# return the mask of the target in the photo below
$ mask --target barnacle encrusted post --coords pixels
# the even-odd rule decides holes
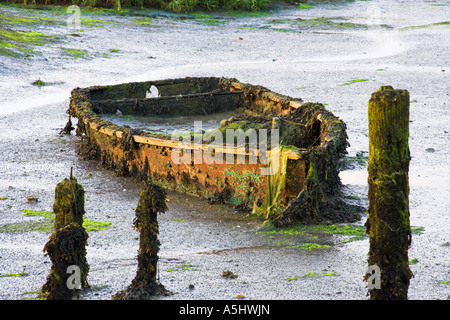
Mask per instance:
[[[44,247],[43,251],[47,253],[51,259],[52,265],[51,270],[46,282],[42,288],[42,293],[47,296],[47,300],[65,300],[72,299],[79,288],[88,288],[87,277],[89,266],[86,259],[86,248],[88,235],[83,226],[84,204],[84,189],[71,174],[69,179],[64,180],[56,186],[55,193],[55,200],[53,208],[55,215],[54,231],[51,235],[49,240]],[[72,276],[72,268],[77,268]]]
[[[380,270],[379,288],[369,286],[370,299],[377,300],[407,299],[407,293],[411,276],[408,259],[408,248],[411,242],[411,232],[409,216],[409,188],[408,175],[410,156],[408,143],[409,133],[409,92],[405,90],[395,90],[390,86],[383,86],[371,96],[368,106],[369,134],[369,162],[368,166],[369,204],[369,215],[366,224],[366,232],[370,234],[369,266],[376,266]]]
[[[162,284],[157,283],[157,269],[158,255],[160,243],[157,237],[159,231],[157,217],[157,213],[163,213],[167,210],[166,201],[166,195],[163,188],[154,184],[148,183],[140,195],[140,199],[136,211],[136,216],[134,220],[134,228],[140,232],[140,244],[138,254],[138,264],[137,273],[131,284],[124,291],[120,291],[111,297],[115,300],[142,300],[151,299],[152,296],[169,294]]]

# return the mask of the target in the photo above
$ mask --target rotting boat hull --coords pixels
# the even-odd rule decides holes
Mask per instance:
[[[326,201],[326,194],[332,194],[341,183],[338,176],[340,159],[347,150],[346,125],[320,104],[308,103],[272,92],[264,87],[241,83],[234,79],[212,78],[173,79],[74,89],[71,94],[69,114],[78,118],[77,134],[83,136],[86,156],[99,158],[102,164],[122,175],[131,175],[144,180],[150,179],[163,187],[200,196],[213,202],[230,203],[271,221],[279,227],[296,221],[313,222],[318,220],[320,203]],[[275,118],[278,122],[269,129],[280,128],[282,138],[291,143],[288,147],[281,142],[281,147],[276,149],[279,161],[277,174],[269,175],[261,171],[272,164],[256,150],[238,146],[228,149],[217,146],[211,148],[214,142],[198,143],[191,136],[188,144],[184,143],[180,154],[180,142],[166,135],[152,133],[114,124],[100,117],[103,113],[114,114],[118,109],[124,114],[136,114],[144,116],[170,115],[174,116],[210,114],[230,110],[247,116],[224,122],[224,126],[240,124],[242,128],[252,126],[251,119],[261,120],[261,128]],[[147,90],[156,85],[161,96],[146,99]],[[205,152],[214,157],[215,161],[202,161],[201,155]],[[274,148],[268,151],[269,156],[275,154]],[[173,161],[182,157],[183,161]]]

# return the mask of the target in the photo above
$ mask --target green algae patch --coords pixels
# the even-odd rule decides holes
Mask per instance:
[[[282,280],[289,281],[293,281],[301,279],[308,279],[321,277],[334,276],[338,276],[338,273],[333,272],[329,272],[321,274],[319,274],[315,272],[308,272],[301,276],[290,276],[286,278],[285,278]],[[327,269],[323,270],[326,271],[326,270]]]
[[[27,32],[16,31],[9,29],[0,29],[0,55],[3,55],[16,57],[21,56],[25,54],[29,54],[34,53],[32,46],[40,46],[49,41],[53,36],[44,34],[43,33],[31,31]]]
[[[18,277],[29,276],[29,274],[25,272],[20,272],[22,273],[16,273],[4,274],[0,275],[0,279],[2,277]]]
[[[52,37],[54,36],[42,34],[44,33],[31,31],[27,32],[23,32],[11,30],[1,30],[0,32],[0,36],[4,38],[18,43],[38,45],[42,45],[45,41],[47,39]]]
[[[367,30],[368,26],[365,24],[355,23],[347,21],[342,17],[318,17],[314,18],[310,18],[306,19],[301,18],[291,19],[272,19],[268,24],[258,27],[261,29],[269,29],[276,24],[282,24],[291,26],[291,28],[283,30],[287,30],[297,32],[309,31],[313,32],[330,31],[334,31],[339,32],[347,30]],[[312,7],[309,5],[301,4],[299,8],[302,9],[309,9]],[[389,29],[392,27],[385,25],[380,25],[381,28]]]
[[[333,272],[328,272],[330,273],[325,273],[321,275],[321,277],[330,276],[336,276],[337,274]]]
[[[48,86],[55,85],[60,85],[64,83],[65,82],[50,82],[44,81],[39,78],[39,79],[32,82],[31,85],[38,87]]]
[[[93,221],[86,219],[84,219],[83,226],[86,230],[87,231],[99,231],[109,229],[111,225],[111,222],[105,222]]]
[[[135,18],[131,19],[131,21],[139,25],[145,26],[160,27],[161,25],[154,22],[149,18],[147,17],[143,18]]]
[[[28,26],[48,24],[53,24],[66,25],[65,16],[63,16],[60,18],[49,17],[40,15],[40,11],[44,10],[26,9],[14,14],[10,13],[2,12],[0,23],[0,27],[4,25],[11,26],[19,25]],[[56,7],[52,10],[55,14],[60,13],[66,13],[66,8],[60,11]],[[12,6],[10,5],[0,4],[0,8],[5,7],[5,10]],[[23,5],[18,8],[23,9]]]
[[[287,247],[290,248],[303,248],[309,251],[317,249],[325,248],[329,248],[329,246],[327,245],[322,245],[315,243],[307,243],[303,244],[290,246]]]
[[[361,240],[368,237],[365,233],[365,227],[358,225],[327,225],[323,226],[315,226],[311,229],[315,230],[330,234],[345,236],[349,236],[348,239],[341,241],[345,243],[351,242],[357,240]]]
[[[29,274],[25,272],[20,272],[22,273],[13,273],[0,275],[0,277],[18,277],[29,276]]]
[[[40,79],[37,80],[31,83],[33,85],[39,87],[45,86],[46,84],[45,82]]]
[[[445,21],[441,22],[433,23],[430,24],[420,25],[403,27],[398,29],[399,31],[403,31],[421,29],[430,28],[434,27],[445,26],[450,25],[450,21]]]
[[[198,271],[199,269],[194,267],[194,266],[189,264],[187,265],[182,265],[174,268],[170,268],[165,270],[167,272],[185,271]]]
[[[412,227],[411,229],[411,233],[414,234],[420,235],[421,234],[424,232],[424,227]]]
[[[70,48],[61,48],[67,55],[67,56],[75,58],[83,58],[87,57],[88,53],[87,51],[78,49]]]
[[[335,235],[342,236],[342,243],[348,243],[353,241],[360,240],[364,239],[369,237],[365,233],[365,227],[358,225],[313,225],[309,226],[300,224],[289,228],[282,228],[265,231],[258,231],[258,233],[275,234],[281,235],[296,236],[305,236],[311,239],[317,239],[321,235]],[[306,244],[291,246],[294,247],[303,247],[307,249],[326,248],[329,246],[307,243]]]
[[[31,231],[48,232],[54,232],[54,224],[55,216],[54,212],[41,210],[37,211],[26,209],[22,211],[24,216],[33,217],[43,217],[45,221],[24,221],[26,222],[8,224],[0,227],[0,232],[27,232]],[[111,226],[111,222],[106,222],[92,221],[87,219],[83,219],[83,227],[88,231],[99,231],[109,229]]]
[[[31,222],[27,221],[29,222],[13,223],[1,226],[0,227],[0,232],[11,233],[29,232],[31,231],[48,232],[52,232],[53,230],[53,226],[52,222],[47,221]]]
[[[8,25],[12,25],[21,24],[19,25],[26,24],[34,24],[38,22],[38,20],[34,18],[25,17],[21,16],[15,16],[10,14],[6,14],[2,13],[2,19],[0,23],[2,25],[6,24]]]
[[[210,26],[218,26],[226,23],[230,20],[215,19],[209,18],[203,18],[203,19],[196,21],[200,24],[202,24]]]
[[[366,82],[370,80],[367,79],[352,79],[342,84],[341,86],[348,85],[361,82]]]
[[[317,275],[316,272],[309,272],[305,274],[300,278],[307,278],[312,277]]]
[[[53,221],[55,218],[55,214],[51,211],[42,211],[44,210],[36,211],[28,209],[26,209],[21,211],[25,213],[23,214],[26,216],[36,216],[43,217],[47,220],[49,220]]]
[[[105,24],[112,24],[112,22],[108,21],[95,19],[87,18],[80,18],[82,25],[88,26],[91,27],[102,27],[104,23]]]

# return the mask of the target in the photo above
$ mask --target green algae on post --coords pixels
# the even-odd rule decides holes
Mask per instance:
[[[132,225],[140,234],[139,241],[138,264],[137,273],[131,284],[124,290],[118,292],[112,296],[113,300],[147,300],[157,295],[170,295],[171,293],[167,291],[163,285],[157,282],[157,264],[159,259],[158,255],[160,244],[158,237],[159,229],[157,217],[157,213],[163,213],[167,210],[165,190],[160,186],[149,183],[147,183],[141,193],[138,205],[136,208],[136,215]]]
[[[48,300],[69,300],[76,296],[78,290],[89,287],[87,280],[87,275],[89,271],[89,266],[86,259],[86,248],[88,236],[87,231],[83,228],[84,202],[84,189],[72,175],[72,168],[70,178],[66,178],[55,187],[55,201],[53,207],[55,213],[54,232],[50,235],[49,240],[45,245],[43,251],[47,253],[52,263],[51,269],[46,282],[42,287],[42,296],[46,296]],[[79,272],[78,284],[74,286],[69,286],[69,268],[76,267]]]
[[[405,90],[395,90],[390,86],[382,86],[378,91],[372,94],[368,104],[369,136],[369,160],[368,169],[369,199],[369,216],[365,227],[370,235],[369,266],[376,266],[380,268],[381,272],[380,288],[369,288],[370,300],[406,300],[408,289],[412,274],[409,268],[408,249],[411,243],[411,234],[409,206],[409,179],[408,175],[410,156],[408,140],[409,136],[409,92]],[[366,281],[370,274],[366,274]]]

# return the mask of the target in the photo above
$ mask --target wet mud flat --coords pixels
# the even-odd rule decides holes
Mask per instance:
[[[64,36],[64,46],[85,50],[90,54],[64,59],[39,54],[24,60],[1,56],[1,99],[0,136],[0,222],[0,275],[1,299],[20,299],[36,297],[50,269],[49,259],[41,252],[50,234],[44,231],[29,231],[30,224],[45,221],[45,217],[25,215],[24,210],[51,211],[56,184],[69,175],[71,166],[78,181],[86,188],[86,219],[111,223],[107,230],[89,231],[87,258],[91,267],[88,280],[93,289],[82,295],[83,299],[110,299],[113,294],[129,285],[136,272],[138,233],[131,228],[142,184],[134,179],[118,177],[91,161],[78,161],[76,137],[58,135],[67,121],[68,98],[71,89],[94,84],[186,76],[218,75],[235,77],[243,81],[264,85],[277,92],[323,103],[347,124],[350,146],[346,166],[341,173],[346,198],[360,205],[367,205],[367,100],[383,83],[409,90],[411,94],[410,146],[412,158],[410,166],[410,206],[413,235],[409,256],[413,275],[409,292],[410,299],[446,299],[448,295],[449,258],[449,192],[448,131],[449,62],[448,54],[449,33],[445,26],[445,7],[436,7],[427,2],[390,4],[380,1],[371,3],[400,14],[383,22],[399,35],[400,47],[388,46],[379,51],[379,42],[370,36],[363,27],[341,29],[318,23],[309,30],[295,30],[293,23],[320,16],[364,24],[367,2],[346,3],[338,15],[335,6],[315,6],[307,11],[285,10],[262,16],[221,19],[221,23],[206,20],[212,17],[181,19],[164,16],[158,18],[173,23],[156,29],[142,23],[115,25],[97,22],[101,27],[86,26],[79,36]],[[161,249],[159,266],[161,283],[176,294],[163,299],[249,299],[366,299],[366,288],[362,278],[367,268],[368,238],[328,229],[299,228],[288,231],[258,232],[261,221],[248,218],[225,205],[211,205],[197,198],[170,192],[167,212],[159,216]],[[42,106],[11,114],[11,102],[25,100],[30,107],[29,97],[42,97]],[[86,16],[86,19],[107,20],[132,19],[124,16]],[[40,47],[45,52],[59,52],[59,44]],[[39,78],[54,85],[39,87],[30,84]],[[355,234],[365,221],[364,214],[361,222],[349,225]],[[49,95],[61,94],[60,102],[50,103]],[[223,277],[224,270],[237,274],[236,278]],[[93,52],[108,53],[111,57],[100,57]],[[40,199],[37,203],[27,202],[26,197]],[[115,47],[123,52],[107,52]],[[14,231],[5,229],[16,223]],[[58,25],[53,25],[54,33],[58,33]],[[180,42],[186,43],[180,54]]]
[[[240,294],[250,299],[260,299],[269,295],[270,299],[287,298],[286,294],[298,277],[308,274],[304,279],[316,288],[316,281],[323,281],[323,285],[328,286],[325,276],[320,278],[322,274],[338,275],[338,263],[331,257],[323,257],[335,244],[334,236],[317,231],[306,234],[282,234],[257,231],[263,221],[250,218],[226,205],[211,205],[206,201],[184,194],[169,192],[167,204],[169,208],[167,213],[159,216],[161,249],[159,266],[160,280],[168,289],[175,293],[170,299],[231,299]],[[54,199],[54,185],[70,173],[70,167],[86,191],[86,219],[112,223],[107,230],[89,231],[87,257],[90,267],[88,282],[93,288],[82,295],[84,299],[107,299],[130,283],[136,273],[136,259],[138,244],[138,233],[131,228],[135,209],[143,185],[140,181],[130,178],[117,177],[111,171],[105,170],[95,161],[78,161],[76,149],[78,138],[73,136],[62,136],[58,134],[67,119],[65,114],[57,111],[64,110],[65,104],[48,106],[49,113],[45,113],[48,126],[42,127],[42,112],[37,109],[11,117],[5,116],[1,120],[5,135],[9,136],[16,132],[15,139],[2,139],[2,147],[11,149],[11,156],[2,158],[2,187],[4,198],[2,202],[2,227],[40,222],[42,218],[25,216],[21,210],[51,210]],[[39,230],[29,232],[25,225],[23,230],[5,228],[0,232],[1,242],[2,275],[12,275],[2,277],[2,299],[19,299],[35,297],[50,269],[49,259],[43,255],[42,248],[51,233]],[[302,288],[294,298],[308,298],[312,291]],[[238,277],[231,279],[222,276],[224,271],[230,271]],[[24,126],[19,129],[7,126],[11,121]],[[311,260],[300,268],[296,261],[306,259]],[[37,203],[26,202],[26,197],[39,198]],[[308,243],[314,243],[318,248],[301,247]],[[41,119],[29,125],[29,117]],[[37,135],[29,135],[30,131],[41,133]],[[264,292],[269,284],[271,293]],[[17,272],[23,276],[11,276]],[[313,267],[319,262],[320,268]],[[364,268],[364,259],[360,266]],[[321,298],[318,291],[316,298]]]

